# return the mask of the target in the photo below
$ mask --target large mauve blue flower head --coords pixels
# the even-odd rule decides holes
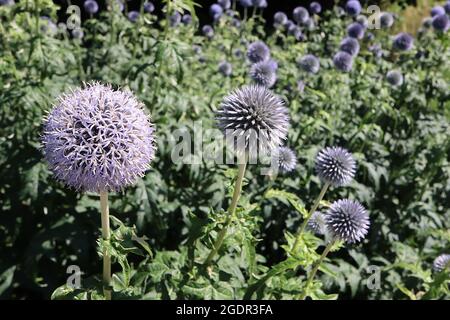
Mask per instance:
[[[356,16],[360,14],[362,8],[360,2],[356,0],[351,0],[346,3],[345,8],[346,12],[351,16]]]
[[[311,54],[308,54],[299,59],[298,65],[305,71],[309,73],[313,73],[314,74],[318,72],[320,68],[320,63],[318,59],[318,58]]]
[[[221,63],[220,61],[218,68],[220,73],[225,76],[227,77],[231,75],[232,73],[232,67],[230,63],[226,61],[222,61]]]
[[[202,32],[204,36],[210,39],[214,36],[214,29],[209,25],[204,25],[202,28]]]
[[[356,22],[351,24],[347,27],[347,33],[349,37],[352,37],[358,39],[362,39],[365,31],[363,26],[360,23]]]
[[[322,11],[322,7],[321,7],[320,3],[314,1],[310,3],[309,8],[310,12],[313,14],[318,14]]]
[[[185,25],[189,25],[192,21],[192,16],[189,14],[184,14],[182,17],[181,22]]]
[[[449,17],[445,14],[440,14],[442,15],[436,15],[432,18],[432,22],[431,23],[434,29],[440,32],[445,32],[449,29],[450,25]]]
[[[278,165],[278,169],[282,174],[291,172],[292,171],[296,168],[297,162],[297,158],[293,150],[287,147],[279,147],[276,152],[274,156],[277,161]]]
[[[155,8],[153,3],[149,1],[150,2],[145,2],[143,6],[145,14],[146,13],[152,13],[155,9]]]
[[[217,3],[225,10],[230,9],[231,5],[231,1],[229,0],[218,0]]]
[[[334,66],[339,70],[344,72],[348,72],[351,71],[353,64],[353,60],[352,56],[348,53],[343,51],[340,51],[334,55],[333,60]]]
[[[356,243],[361,241],[367,235],[370,224],[369,216],[366,210],[359,202],[348,199],[344,199],[333,202],[327,212],[325,213],[324,218],[327,230],[332,237],[337,240],[341,240],[347,243]]]
[[[433,262],[433,270],[436,272],[441,272],[445,270],[450,268],[450,254],[440,254]]]
[[[297,23],[304,24],[310,18],[309,13],[307,9],[301,6],[297,7],[293,10],[293,18]]]
[[[278,25],[284,25],[288,20],[287,15],[283,12],[276,12],[274,15],[274,23]]]
[[[437,15],[446,14],[446,12],[444,8],[445,7],[439,6],[435,6],[431,9],[430,13],[432,17],[436,16]]]
[[[137,11],[131,11],[129,12],[128,13],[128,18],[131,22],[135,23],[138,20],[139,16],[139,12]]]
[[[396,49],[402,51],[407,51],[411,49],[413,45],[413,37],[409,34],[405,32],[401,32],[394,37],[393,46]]]
[[[252,5],[252,0],[239,0],[239,4],[245,8],[251,7]]]
[[[344,38],[342,42],[340,44],[340,51],[343,51],[348,53],[353,56],[355,56],[359,53],[360,47],[359,43],[355,38],[347,37],[348,38]]]
[[[169,17],[169,23],[171,27],[175,27],[179,25],[181,21],[181,14],[177,11],[176,11],[171,15]]]
[[[155,153],[154,140],[154,130],[147,115],[143,111],[143,104],[138,101],[131,92],[127,91],[114,90],[110,87],[95,83],[82,87],[60,97],[58,102],[45,120],[42,140],[45,158],[56,178],[68,186],[79,190],[95,192],[108,191],[120,191],[125,187],[131,185],[148,170]]]
[[[84,3],[84,7],[87,12],[91,14],[95,14],[99,9],[98,3],[94,0],[86,0]]]
[[[386,78],[389,84],[390,84],[395,87],[395,86],[399,86],[403,84],[403,77],[402,73],[397,70],[392,70],[387,73]]]
[[[256,85],[251,85],[242,87],[233,91],[225,97],[216,113],[216,119],[219,127],[223,132],[228,143],[240,154],[247,152],[252,157],[258,156],[260,151],[264,154],[269,154],[279,147],[286,138],[289,125],[289,118],[288,111],[281,99],[265,87]]]
[[[217,20],[223,13],[223,8],[218,4],[212,4],[209,9],[209,12],[210,16],[214,18],[214,20]]]
[[[268,60],[270,57],[270,50],[269,48],[264,42],[260,41],[255,41],[250,44],[247,49],[247,56],[249,60],[253,63],[255,63]]]
[[[351,182],[355,174],[356,168],[356,163],[351,153],[345,149],[340,147],[328,147],[321,150],[317,155],[315,161],[315,169],[320,179],[324,182],[334,186],[344,186]]]
[[[257,63],[256,63],[251,66],[250,72],[250,76],[253,81],[257,84],[268,88],[272,87],[275,83],[277,78],[275,71],[272,64],[268,61],[261,61]]]
[[[391,13],[387,12],[383,12],[380,16],[380,26],[383,28],[389,28],[393,25],[394,21],[393,15]]]

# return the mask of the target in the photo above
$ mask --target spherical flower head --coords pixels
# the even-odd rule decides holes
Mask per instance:
[[[311,216],[307,224],[307,229],[311,231],[315,234],[322,235],[326,233],[325,216],[321,212],[317,211],[315,211]]]
[[[341,240],[347,243],[356,243],[361,241],[367,234],[370,223],[368,214],[366,210],[359,202],[348,199],[342,199],[332,203],[330,207],[324,216],[325,224],[328,232],[334,239]]]
[[[44,148],[44,154],[47,161],[56,178],[68,186],[79,190],[95,192],[108,191],[120,191],[125,187],[131,185],[148,170],[155,153],[153,129],[148,117],[143,110],[143,105],[128,91],[116,91],[109,87],[97,83],[93,83],[61,97],[45,121],[42,141]]]
[[[236,28],[240,28],[241,26],[241,22],[240,20],[236,18],[232,18],[231,23],[232,26]]]
[[[433,262],[433,270],[436,272],[441,272],[445,270],[446,269],[450,268],[450,254],[440,254]]]
[[[333,63],[335,67],[339,70],[344,72],[348,72],[351,71],[353,64],[353,60],[352,56],[348,53],[343,51],[340,51],[334,55],[333,59]]]
[[[297,41],[300,41],[305,39],[300,27],[296,26],[298,25],[294,25],[290,27],[288,31],[288,34],[293,36]]]
[[[405,32],[401,32],[394,37],[393,46],[396,49],[400,51],[408,51],[412,48],[413,44],[413,37],[409,34]]]
[[[250,71],[250,76],[253,81],[257,84],[268,88],[272,87],[275,83],[277,78],[276,75],[273,65],[268,61],[262,61],[252,65]]]
[[[371,32],[367,32],[365,35],[365,40],[367,41],[371,41],[375,39],[375,35]]]
[[[84,3],[84,9],[90,14],[94,14],[98,12],[99,8],[98,3],[94,0],[86,0]]]
[[[266,8],[267,6],[267,1],[265,0],[252,0],[252,3],[254,7],[259,8]]]
[[[448,16],[446,14],[442,14],[440,15],[436,15],[432,18],[432,22],[431,22],[434,29],[440,32],[445,32],[449,29],[450,25],[450,21]]]
[[[242,58],[244,56],[244,52],[240,49],[238,48],[233,51],[233,55],[237,58]]]
[[[283,12],[276,12],[274,15],[274,23],[278,25],[284,25],[288,20],[287,15]]]
[[[352,37],[358,39],[362,39],[365,31],[363,26],[360,23],[356,22],[351,24],[347,27],[347,33],[349,37]]]
[[[247,49],[247,56],[249,60],[253,63],[257,63],[259,62],[268,60],[270,57],[270,50],[269,48],[264,42],[260,41],[255,41],[250,44]]]
[[[216,119],[219,127],[223,132],[228,143],[232,145],[238,154],[248,153],[252,157],[258,156],[260,151],[264,154],[269,154],[279,147],[286,138],[289,125],[289,118],[288,111],[281,99],[265,87],[256,85],[251,85],[239,88],[233,91],[228,95],[224,99],[216,113]]]
[[[75,28],[77,29],[72,30],[71,34],[74,39],[82,39],[84,35],[83,31],[79,28]]]
[[[300,59],[299,62],[300,67],[306,72],[314,74],[318,72],[320,68],[320,63],[319,61],[315,56],[311,54],[307,54]]]
[[[439,6],[435,6],[431,9],[430,13],[433,18],[435,16],[438,15],[446,14],[446,12],[444,8],[445,7]]]
[[[192,16],[189,14],[184,14],[182,17],[181,22],[185,25],[189,25],[192,21]]]
[[[40,28],[41,32],[42,32],[49,35],[54,35],[58,32],[58,28],[54,22],[52,21],[50,17],[46,16],[41,16],[40,19]]]
[[[169,16],[169,23],[171,27],[175,27],[179,25],[181,21],[181,14],[179,12],[175,11],[172,15]]]
[[[432,19],[431,17],[427,17],[423,19],[422,22],[422,26],[426,29],[430,28],[432,25]]]
[[[344,38],[342,42],[340,44],[340,51],[342,51],[346,52],[352,56],[356,56],[359,52],[360,48],[359,42],[354,38],[348,37],[346,38]]]
[[[335,186],[343,186],[349,184],[355,175],[356,167],[356,163],[351,153],[345,149],[340,147],[328,147],[321,150],[316,157],[315,162],[315,169],[320,179],[325,183]]]
[[[0,6],[6,6],[15,4],[14,0],[0,0]]]
[[[394,21],[393,15],[391,13],[387,12],[383,12],[380,16],[380,26],[383,28],[389,28],[393,25]]]
[[[318,14],[322,11],[322,7],[321,7],[320,3],[314,1],[310,3],[309,8],[310,12],[313,14]]]
[[[137,11],[132,11],[128,12],[128,18],[131,22],[136,23],[139,17],[139,12]]]
[[[273,72],[276,72],[278,69],[278,65],[277,61],[273,60],[274,59],[269,59],[267,62],[270,67],[272,68]]]
[[[209,9],[209,12],[210,16],[216,19],[216,17],[220,17],[223,13],[223,8],[218,4],[212,4]]]
[[[204,25],[202,28],[202,32],[204,36],[210,39],[214,36],[214,29],[209,25]]]
[[[396,70],[392,70],[387,73],[386,78],[389,84],[390,84],[393,86],[401,86],[403,83],[403,77],[402,73]]]
[[[356,16],[360,14],[362,8],[360,2],[356,0],[351,0],[346,3],[345,10],[349,16]]]
[[[225,10],[230,9],[231,5],[231,1],[229,0],[218,0],[217,2],[222,8],[223,9]]]
[[[252,0],[239,0],[239,4],[245,8],[251,7],[252,5]]]
[[[108,8],[111,10],[119,10],[121,12],[125,11],[124,10],[124,4],[122,0],[115,0],[110,3],[111,7]]]
[[[275,155],[278,165],[278,169],[282,174],[287,173],[288,173],[294,170],[297,164],[297,158],[294,152],[294,151],[287,147],[282,147],[278,148]]]
[[[309,13],[307,9],[301,6],[297,7],[293,10],[293,19],[298,23],[302,24],[306,23],[310,16],[309,17]]]
[[[450,1],[448,1],[443,5],[445,6],[443,6],[446,13],[450,15]]]
[[[150,2],[145,2],[143,6],[145,14],[146,13],[152,13],[155,9],[155,7],[153,3],[149,1]]]
[[[356,18],[356,22],[358,22],[360,24],[365,28],[369,27],[368,26],[368,20],[366,16],[364,15],[358,15]]]
[[[222,61],[221,63],[220,61],[218,68],[220,73],[225,76],[227,77],[231,75],[232,73],[232,68],[231,64],[226,61]]]

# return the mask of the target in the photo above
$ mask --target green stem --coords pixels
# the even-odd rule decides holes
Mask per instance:
[[[228,227],[235,215],[238,201],[241,193],[242,188],[242,184],[246,168],[247,160],[246,157],[243,163],[239,164],[238,169],[238,174],[234,189],[232,200],[230,206],[228,210],[228,216],[223,227],[219,233],[215,242],[213,248],[203,264],[209,265],[212,260],[219,250],[223,242],[227,232]]]
[[[102,237],[104,241],[108,241],[110,238],[110,224],[109,213],[108,196],[108,192],[104,191],[100,192],[101,215],[102,233]],[[103,273],[104,293],[106,300],[111,300],[111,290],[109,289],[111,282],[111,257],[106,247],[105,247],[103,251]]]
[[[317,271],[325,258],[330,251],[336,240],[332,240],[327,246],[323,252],[319,259],[313,268],[308,278],[305,286],[302,293],[299,296],[299,300],[304,300],[306,296],[308,288],[314,278]]]
[[[327,190],[330,185],[330,183],[326,182],[328,183],[325,183],[319,195],[316,199],[314,203],[307,216],[304,220],[298,232],[297,233],[295,241],[293,247],[293,252],[297,252],[300,241],[301,235],[306,227],[307,224],[312,215],[317,209],[321,200],[322,200]]]

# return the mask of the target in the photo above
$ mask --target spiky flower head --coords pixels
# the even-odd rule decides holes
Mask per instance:
[[[366,210],[359,202],[348,199],[342,199],[332,203],[330,207],[325,214],[324,218],[327,230],[332,237],[336,239],[345,241],[347,243],[356,243],[361,241],[367,234],[370,223],[368,214]]]
[[[315,211],[311,216],[307,224],[307,229],[311,231],[315,234],[323,235],[326,231],[325,218],[324,214],[318,211]]]
[[[275,83],[277,78],[276,75],[273,64],[271,63],[271,59],[267,61],[263,61],[256,63],[251,66],[250,72],[250,76],[255,83],[268,88],[272,87]]]
[[[360,2],[356,0],[351,0],[347,2],[345,6],[345,11],[351,16],[356,16],[360,14],[362,8]]]
[[[189,14],[184,14],[181,19],[181,22],[185,25],[189,25],[192,21],[192,16]]]
[[[300,67],[305,71],[309,73],[316,73],[319,71],[320,67],[320,63],[318,59],[313,55],[312,54],[308,54],[304,56],[298,62]]]
[[[401,86],[403,83],[403,77],[402,73],[397,70],[392,70],[387,73],[386,78],[389,84],[390,84],[393,86]]]
[[[380,16],[380,24],[382,28],[390,28],[393,24],[394,22],[394,18],[392,14],[388,12],[383,12]]]
[[[267,6],[268,5],[266,0],[252,0],[252,3],[254,7],[259,8],[266,8]]]
[[[215,20],[223,14],[223,7],[218,4],[212,4],[209,9],[209,12],[210,16],[214,18]]]
[[[84,7],[87,12],[91,14],[95,14],[99,9],[98,3],[94,0],[86,0],[84,3]]]
[[[249,60],[253,63],[255,63],[268,60],[270,57],[270,50],[269,48],[264,42],[260,41],[256,41],[249,44],[247,50],[247,56]]]
[[[364,31],[365,33],[364,26],[362,25],[358,22],[354,22],[347,27],[347,33],[349,37],[352,37],[358,39],[362,39],[364,36]]]
[[[220,73],[225,76],[227,77],[231,75],[232,73],[232,67],[230,63],[226,61],[222,61],[221,63],[220,61],[218,68]]]
[[[297,164],[297,158],[293,150],[287,147],[279,147],[276,152],[274,156],[277,161],[278,165],[278,168],[281,173],[286,173],[290,172],[294,170]]]
[[[446,13],[450,15],[450,1],[447,1],[443,6]]]
[[[152,13],[155,9],[155,7],[153,3],[149,1],[147,2],[145,2],[143,6],[145,14],[146,13]]]
[[[333,60],[334,66],[339,70],[344,72],[348,72],[351,71],[353,65],[353,61],[352,57],[349,53],[342,51],[340,51],[334,55]]]
[[[72,37],[75,39],[82,39],[84,35],[84,33],[81,28],[76,28],[71,31]]]
[[[222,8],[224,10],[230,9],[231,5],[231,1],[229,0],[217,0],[217,2]]]
[[[219,127],[223,132],[228,143],[232,145],[237,152],[242,154],[246,152],[253,157],[258,156],[258,150],[265,154],[269,154],[279,147],[286,138],[289,125],[289,118],[288,111],[281,99],[265,87],[256,85],[251,85],[236,89],[225,97],[216,113],[216,119]]]
[[[310,12],[313,14],[319,14],[322,10],[322,5],[321,7],[320,3],[314,1],[310,3],[309,8]]]
[[[351,153],[346,149],[339,147],[326,147],[317,154],[315,161],[315,168],[318,175],[321,180],[334,186],[343,186],[348,184],[354,178],[356,167],[356,163]]]
[[[214,29],[209,25],[205,25],[202,27],[202,31],[203,35],[209,39],[211,39],[214,35]]]
[[[138,20],[139,16],[139,12],[137,11],[131,11],[129,12],[128,13],[128,18],[131,22],[135,23]]]
[[[293,19],[298,23],[302,24],[306,23],[309,18],[309,13],[307,9],[301,6],[297,7],[293,10]]]
[[[169,17],[169,23],[171,27],[175,27],[179,25],[181,21],[181,14],[177,11],[176,11],[171,15]]]
[[[251,7],[252,5],[252,0],[239,0],[240,5],[246,8]]]
[[[411,49],[413,45],[413,37],[409,34],[405,32],[401,32],[394,37],[393,46],[396,49],[402,51],[407,51]]]
[[[446,12],[444,8],[444,7],[438,5],[436,6],[435,6],[431,9],[430,13],[432,17],[439,15],[446,14]]]
[[[45,157],[56,178],[68,186],[79,190],[96,192],[107,191],[118,191],[132,184],[148,170],[155,153],[153,129],[148,117],[143,110],[143,104],[138,101],[131,92],[127,91],[114,90],[110,87],[97,83],[92,83],[62,96],[45,121],[42,139]]]
[[[436,272],[441,272],[445,269],[448,268],[446,269],[450,268],[450,254],[440,254],[433,262],[433,270]]]
[[[278,25],[284,25],[288,20],[287,15],[283,12],[276,12],[274,15],[274,23]]]
[[[354,56],[355,56],[359,53],[360,47],[359,42],[354,38],[348,37],[344,39],[343,40],[340,44],[340,50],[346,52],[351,55]]]
[[[434,29],[441,32],[445,32],[449,29],[450,25],[450,21],[448,16],[446,14],[442,14],[440,15],[436,15],[432,18],[432,22],[431,22]]]

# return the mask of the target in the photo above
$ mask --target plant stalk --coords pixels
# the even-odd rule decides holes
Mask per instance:
[[[101,219],[102,229],[102,237],[104,241],[108,241],[110,238],[110,221],[109,216],[108,191],[101,191],[100,194]],[[106,247],[103,250],[103,273],[104,293],[106,300],[111,300],[111,290],[109,289],[111,282],[111,257]]]

